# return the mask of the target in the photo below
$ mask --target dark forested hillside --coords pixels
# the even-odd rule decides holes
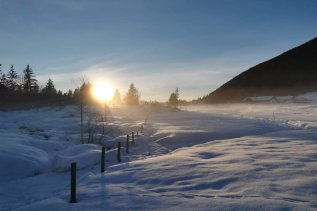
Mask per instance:
[[[233,102],[240,101],[244,98],[249,96],[278,95],[295,95],[301,93],[312,91],[317,91],[317,38],[316,38],[302,45],[292,49],[272,59],[257,65],[247,70],[226,83],[219,88],[202,99],[203,102],[210,103],[214,103]]]

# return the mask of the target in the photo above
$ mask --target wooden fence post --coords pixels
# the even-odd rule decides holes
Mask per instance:
[[[127,140],[126,149],[126,153],[129,154],[129,134],[127,134]]]
[[[132,141],[134,144],[134,138],[135,140],[134,136],[134,132],[132,132]]]
[[[117,155],[117,161],[120,162],[121,162],[121,142],[118,142],[118,146]]]
[[[70,203],[77,203],[76,196],[76,163],[74,162],[72,163],[71,164],[71,190]]]
[[[101,173],[105,172],[105,147],[102,147],[101,162]]]
[[[141,131],[139,132],[143,133],[143,124],[141,124]]]

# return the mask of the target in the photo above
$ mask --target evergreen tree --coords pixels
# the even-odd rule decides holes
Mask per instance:
[[[80,102],[81,96],[80,91],[81,90],[77,87],[72,94],[72,97],[78,102]]]
[[[175,108],[177,108],[179,99],[179,90],[180,89],[176,88],[175,92],[171,93],[169,100],[169,105]]]
[[[61,90],[60,89],[57,93],[58,96],[61,97],[63,96],[63,94]]]
[[[125,97],[125,103],[128,105],[137,105],[139,104],[139,100],[140,96],[138,90],[136,88],[133,83],[131,83],[128,91]]]
[[[7,81],[6,76],[3,72],[2,74],[2,64],[0,64],[0,83],[6,86],[7,85]]]
[[[176,88],[175,92],[174,92],[177,98],[178,101],[179,99],[179,90],[180,89]]]
[[[84,83],[86,82],[84,82],[79,89],[79,96],[82,103],[87,105],[93,103],[94,100],[91,94],[92,86],[90,82]],[[74,94],[75,96],[75,91]]]
[[[18,89],[18,83],[17,85],[18,76],[15,70],[14,71],[14,67],[15,66],[11,65],[9,72],[8,72],[6,81],[6,85],[9,89],[14,90]]]
[[[175,93],[171,93],[169,100],[169,105],[175,108],[177,107],[177,97]]]
[[[24,72],[23,81],[23,90],[28,93],[32,92],[37,93],[39,88],[38,83],[37,85],[37,80],[35,78],[33,70],[31,69],[29,65],[28,64],[25,70],[24,68],[23,74]]]
[[[1,75],[0,82],[0,83],[6,86],[7,86],[7,82],[6,75],[4,73]]]
[[[73,93],[71,89],[69,89],[67,93],[67,97],[72,98],[73,97]]]
[[[116,105],[120,105],[122,103],[121,100],[121,95],[118,89],[116,89],[112,99],[112,103]]]
[[[54,85],[53,81],[50,77],[47,82],[45,87],[42,89],[42,93],[49,94],[56,94],[57,92]]]

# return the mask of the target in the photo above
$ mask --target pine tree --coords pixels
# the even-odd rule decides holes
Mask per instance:
[[[121,95],[118,89],[116,89],[112,99],[112,103],[116,105],[120,105],[122,103],[121,100]]]
[[[33,70],[31,69],[29,65],[28,64],[25,70],[24,68],[23,74],[24,72],[23,81],[23,90],[28,93],[32,92],[37,93],[39,88],[38,83],[37,85],[37,80],[35,78]]]
[[[10,69],[7,75],[6,84],[7,87],[12,90],[16,90],[18,88],[17,79],[18,81],[18,76],[15,70],[14,71],[14,67],[15,66],[11,65]]]
[[[49,94],[56,94],[57,92],[54,85],[53,81],[50,77],[47,82],[45,87],[42,89],[42,93]]]
[[[138,90],[136,88],[133,83],[131,83],[128,91],[125,97],[125,103],[128,105],[137,105],[139,104],[139,100],[140,96]]]
[[[86,82],[84,82],[79,89],[79,94],[81,102],[85,105],[91,104],[93,101],[92,95],[91,94],[92,86],[90,82],[84,83]]]
[[[175,92],[171,93],[169,100],[169,105],[175,108],[177,108],[179,99],[179,90],[180,89],[176,88]]]
[[[61,90],[60,89],[57,93],[58,96],[61,97],[63,96],[63,94]]]
[[[2,74],[2,64],[0,64],[0,82],[1,84],[6,86],[7,84],[6,76],[3,72]]]
[[[174,92],[177,98],[178,101],[179,98],[179,90],[180,89],[176,88],[175,92]]]
[[[177,97],[175,93],[171,93],[169,100],[169,105],[175,108],[176,108],[177,101]]]
[[[73,93],[71,89],[69,89],[67,93],[67,97],[72,98],[73,97]]]
[[[0,83],[6,86],[7,86],[7,82],[6,75],[4,73],[1,75],[0,82]]]
[[[72,97],[78,102],[82,101],[81,100],[81,96],[80,89],[77,87],[72,94],[73,94]]]

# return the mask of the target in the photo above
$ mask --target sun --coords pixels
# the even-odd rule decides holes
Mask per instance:
[[[112,96],[113,98],[114,91],[113,87],[108,83],[104,81],[99,81],[93,85],[92,93],[95,98],[100,101],[105,102],[111,100]]]

